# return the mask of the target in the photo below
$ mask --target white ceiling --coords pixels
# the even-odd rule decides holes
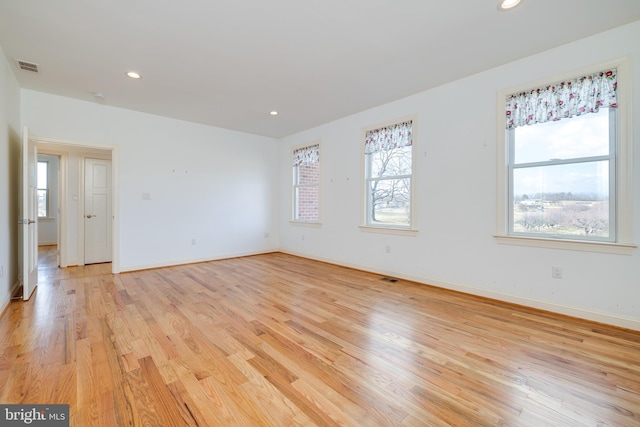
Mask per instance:
[[[485,70],[566,43],[640,19],[640,0],[527,0],[510,12],[497,11],[497,0],[186,0],[0,0],[0,43],[21,87],[94,102],[93,92],[104,92],[106,104],[265,136],[282,137]],[[40,74],[17,70],[15,58],[39,64]],[[124,75],[128,70],[140,71],[144,78],[135,82]],[[280,116],[269,116],[270,110],[279,110]]]

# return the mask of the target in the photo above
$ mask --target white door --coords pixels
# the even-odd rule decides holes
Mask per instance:
[[[21,218],[19,222],[22,229],[20,233],[19,246],[19,258],[21,269],[21,275],[23,290],[23,299],[28,300],[37,286],[38,274],[37,218],[37,148],[35,142],[29,138],[28,128],[25,126],[23,130],[21,192]]]
[[[85,158],[85,200],[84,204],[85,264],[112,262],[112,177],[111,160]]]

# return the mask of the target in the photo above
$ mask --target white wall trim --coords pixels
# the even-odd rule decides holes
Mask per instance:
[[[538,300],[471,287],[461,284],[405,274],[394,271],[373,268],[368,266],[344,262],[336,259],[311,256],[293,251],[280,250],[280,252],[305,258],[360,270],[376,274],[398,278],[422,284],[487,298],[495,300],[519,305],[595,322],[633,330],[640,331],[640,320],[587,310],[575,307],[560,305]]]
[[[183,265],[201,263],[220,260],[267,254],[277,252],[283,252],[276,248],[254,251],[232,253],[209,257],[177,259],[155,263],[120,266],[120,273],[160,268],[173,267]]]
[[[120,272],[120,182],[119,177],[120,147],[115,145],[112,150],[111,155],[112,177],[112,273],[116,274]]]

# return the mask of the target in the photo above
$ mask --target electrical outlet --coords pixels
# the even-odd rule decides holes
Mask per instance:
[[[386,247],[385,245],[385,250],[387,254],[391,252],[391,248],[388,244]]]
[[[1,279],[4,275],[4,267],[2,266],[0,266],[0,277]]]
[[[269,238],[269,233],[267,232],[264,233],[264,238]]]
[[[191,240],[191,245],[196,245],[197,241],[195,238]]]
[[[561,267],[553,266],[552,267],[552,278],[557,279],[562,279],[563,277],[563,271]]]

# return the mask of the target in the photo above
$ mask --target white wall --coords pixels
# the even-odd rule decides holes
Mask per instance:
[[[148,114],[26,90],[21,91],[21,120],[37,138],[96,147],[113,147],[117,179],[114,188],[119,200],[114,202],[114,215],[118,217],[120,228],[118,234],[120,259],[113,261],[124,271],[263,252],[277,248],[277,185],[279,169],[276,140]],[[80,184],[70,181],[70,194],[79,189]],[[69,176],[80,176],[77,171],[70,171]],[[142,198],[147,193],[151,200]]]
[[[38,245],[53,245],[57,244],[58,236],[58,185],[58,156],[43,154],[38,154],[38,161],[44,161],[48,162],[48,176],[49,198],[49,209],[48,218],[38,218]]]
[[[18,198],[21,139],[20,120],[19,116],[20,96],[19,88],[0,46],[0,313],[5,308],[10,298],[11,293],[18,280],[18,227],[17,223],[19,213]]]
[[[501,245],[496,242],[496,186],[497,94],[500,90],[630,55],[632,59],[634,170],[640,165],[640,129],[640,21],[630,25],[503,66],[285,138],[280,148],[281,176],[281,246],[284,251],[309,257],[510,301],[632,328],[640,329],[640,250],[634,249],[631,256]],[[418,233],[415,237],[368,233],[360,230],[362,211],[362,170],[361,129],[408,115],[416,115],[414,139],[415,148],[416,198]],[[322,175],[321,228],[310,228],[289,224],[287,214],[291,209],[290,146],[321,140]],[[640,244],[640,174],[636,172],[633,181],[635,214],[633,222],[634,242]],[[564,279],[551,279],[551,266],[562,266]]]

